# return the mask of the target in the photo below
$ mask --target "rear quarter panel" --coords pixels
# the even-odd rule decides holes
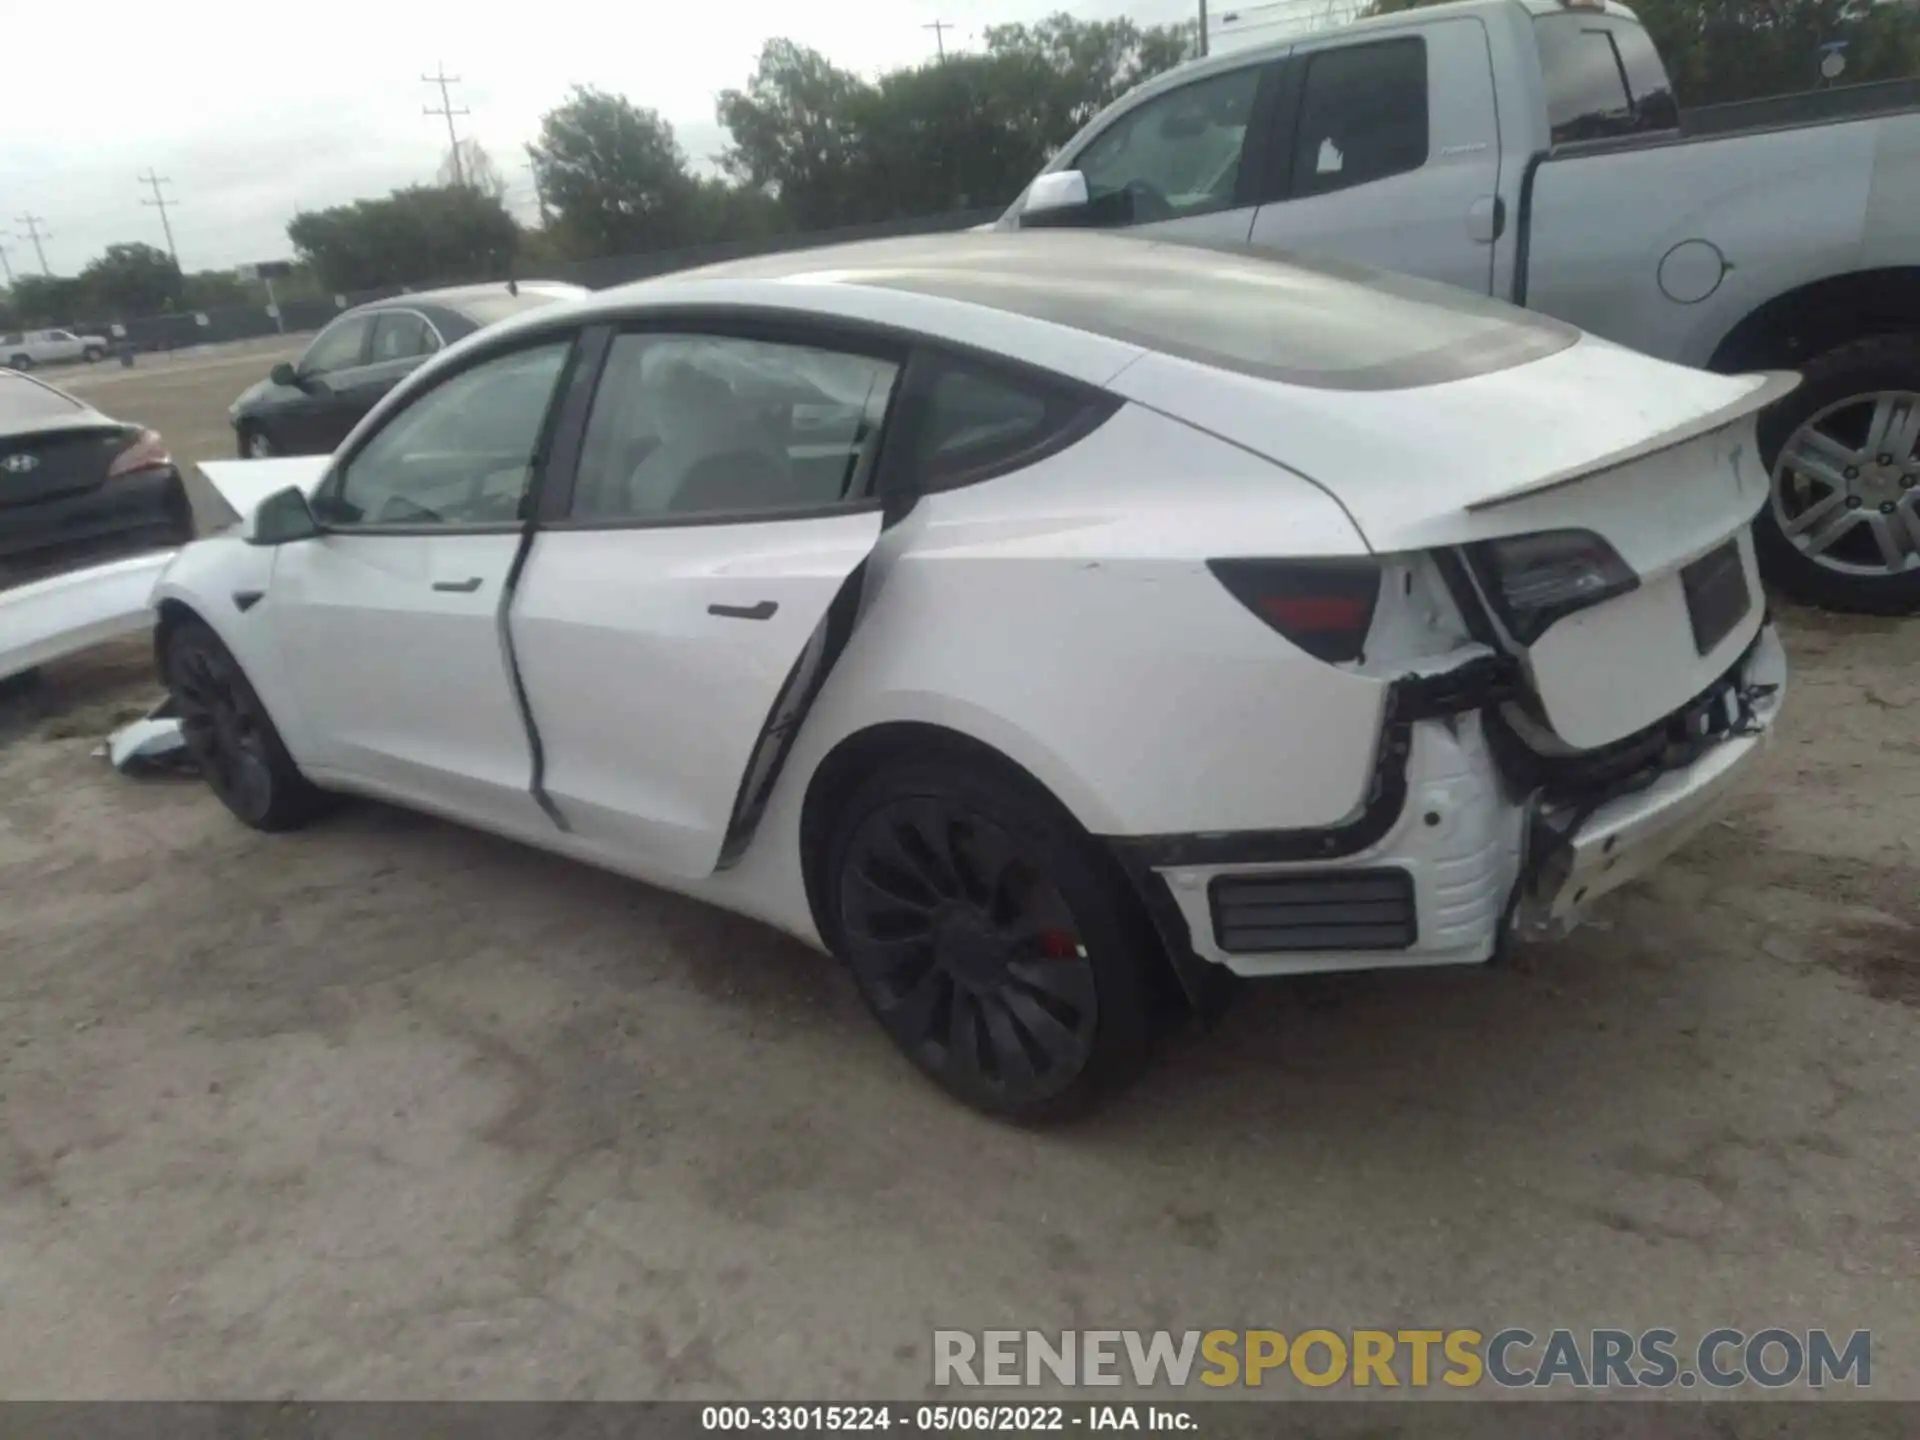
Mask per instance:
[[[1318,489],[1242,450],[1139,407],[1127,407],[1084,441],[1028,470],[924,499],[876,548],[865,611],[804,728],[776,804],[794,805],[819,761],[845,738],[876,724],[910,720],[947,727],[992,746],[1039,778],[1093,833],[1129,835],[1337,824],[1359,808],[1372,771],[1385,685],[1314,661],[1257,620],[1204,567],[1209,556],[1364,554],[1364,544],[1339,508]]]
[[[1812,281],[1876,265],[1916,263],[1920,252],[1920,124],[1920,113],[1558,158],[1540,166],[1533,195],[1526,297],[1528,305],[1662,358],[1704,366],[1728,331],[1762,303]],[[1727,264],[1717,285],[1703,298],[1675,283],[1677,295],[1662,284],[1662,261],[1687,241],[1703,241],[1719,249]]]

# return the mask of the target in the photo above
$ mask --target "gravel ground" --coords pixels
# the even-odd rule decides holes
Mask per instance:
[[[1597,925],[1494,970],[1331,979],[1256,988],[1214,1036],[1179,1036],[1147,1082],[1086,1124],[1051,1134],[1005,1129],[949,1104],[898,1061],[831,962],[750,923],[495,840],[365,803],[295,837],[246,832],[196,782],[124,780],[90,753],[106,727],[154,697],[146,655],[134,644],[67,663],[0,713],[0,1396],[817,1397],[927,1394],[933,1327],[1554,1326],[1872,1328],[1876,1395],[1920,1398],[1920,1147],[1914,1143],[1920,1027],[1920,626],[1793,612],[1786,627],[1796,673],[1778,744],[1730,812],[1656,877],[1615,897]],[[100,404],[168,430],[183,453],[226,454],[223,407],[267,358],[100,377]]]

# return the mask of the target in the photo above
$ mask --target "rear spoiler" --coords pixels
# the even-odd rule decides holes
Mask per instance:
[[[1756,372],[1759,384],[1728,404],[1688,419],[1624,448],[1555,472],[1519,488],[1473,502],[1465,508],[1471,513],[1478,513],[1572,483],[1595,474],[1620,467],[1700,437],[1777,402],[1799,386],[1802,377],[1795,371]]]

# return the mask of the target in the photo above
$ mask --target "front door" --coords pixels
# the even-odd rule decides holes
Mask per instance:
[[[1154,95],[1119,116],[1078,150],[1067,163],[1086,178],[1092,214],[1105,215],[1117,207],[1129,217],[1124,224],[1132,232],[1195,242],[1245,243],[1267,180],[1264,139],[1280,62],[1269,61],[1219,73]]]
[[[1493,283],[1495,247],[1507,225],[1499,197],[1500,156],[1490,57],[1484,28],[1476,17],[1422,24],[1421,33],[1298,47],[1289,65],[1273,143],[1284,155],[1285,197],[1261,206],[1252,226],[1252,243],[1423,276],[1486,294]]]
[[[513,645],[544,755],[544,792],[573,832],[619,862],[691,879],[721,865],[728,835],[831,662],[834,629],[827,616],[850,611],[860,568],[882,528],[870,481],[901,358],[881,347],[735,333],[631,332],[613,339],[570,487],[556,475],[554,518],[541,524],[509,618]]]
[[[347,404],[341,390],[351,388],[353,376],[363,367],[372,327],[371,317],[351,314],[336,321],[317,336],[295,366],[299,384],[293,392],[280,394],[271,422],[275,444],[291,454],[324,454],[332,452],[351,425],[341,426],[340,417]]]
[[[316,739],[313,763],[400,799],[508,830],[539,829],[547,823],[531,796],[532,753],[506,653],[501,619],[508,578],[524,536],[526,507],[541,434],[571,343],[548,341],[464,368],[411,400],[331,472],[313,500],[322,536],[284,548],[276,561],[268,610],[301,708]]]

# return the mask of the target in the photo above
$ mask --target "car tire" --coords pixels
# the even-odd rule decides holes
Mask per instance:
[[[238,448],[241,459],[262,459],[274,457],[278,452],[270,437],[264,429],[256,426],[245,426],[238,431]]]
[[[1772,480],[1769,501],[1755,522],[1756,553],[1764,575],[1777,589],[1798,600],[1830,610],[1900,616],[1920,611],[1920,440],[1893,443],[1907,454],[1867,447],[1878,406],[1886,405],[1890,415],[1920,413],[1920,334],[1902,334],[1869,338],[1827,352],[1802,367],[1802,385],[1762,416],[1758,428],[1759,452]],[[1883,529],[1904,551],[1900,570],[1888,564],[1880,540]],[[1801,456],[1832,476],[1832,483],[1795,466]]]
[[[1118,869],[1052,798],[972,757],[937,755],[885,763],[850,793],[831,826],[824,872],[830,933],[866,1004],[903,1053],[948,1093],[985,1113],[1025,1123],[1057,1121],[1079,1113],[1135,1078],[1152,1057],[1161,988],[1154,983],[1165,964],[1152,929]]]
[[[83,351],[83,361],[89,365],[98,363],[103,358],[105,353],[100,347],[88,346]]]
[[[335,798],[312,784],[300,772],[237,660],[209,626],[195,618],[176,623],[165,637],[162,674],[180,719],[185,744],[217,797],[240,821],[260,831],[277,832],[303,827],[333,807]]]
[[[34,361],[30,355],[22,353],[10,357],[8,363],[11,368],[23,372],[29,371],[34,368]]]

